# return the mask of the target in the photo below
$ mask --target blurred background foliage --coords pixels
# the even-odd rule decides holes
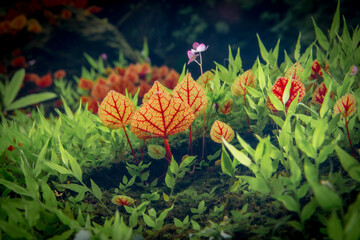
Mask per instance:
[[[99,6],[101,10],[93,14],[83,15],[79,9],[68,7],[72,13],[72,17],[65,19],[59,19],[58,23],[48,26],[44,25],[43,32],[28,38],[21,38],[15,41],[10,37],[0,36],[1,54],[0,62],[6,62],[14,49],[20,48],[27,60],[35,60],[35,64],[31,65],[27,71],[43,74],[60,69],[66,70],[69,75],[80,75],[81,66],[89,64],[83,56],[84,51],[95,58],[106,52],[108,63],[118,58],[120,48],[130,61],[135,61],[146,37],[149,46],[151,63],[155,65],[167,65],[174,68],[180,72],[187,59],[186,51],[191,48],[192,42],[199,41],[211,46],[204,56],[204,71],[214,68],[213,60],[226,65],[228,44],[234,50],[240,47],[244,68],[252,66],[259,52],[257,45],[256,33],[259,34],[266,47],[275,46],[277,40],[281,38],[280,46],[291,55],[300,31],[302,43],[307,46],[311,40],[315,39],[311,16],[313,17],[320,28],[327,32],[326,26],[330,26],[337,4],[337,0],[322,1],[318,0],[227,0],[223,1],[211,0],[204,1],[200,0],[171,1],[163,0],[152,1],[148,0],[136,1],[131,0],[111,1],[93,1],[89,0],[86,6]],[[345,16],[350,30],[360,22],[360,9],[355,6],[355,1],[349,0],[340,0],[341,14]],[[2,17],[20,1],[8,1],[2,4],[0,13]],[[189,66],[190,70],[196,74],[199,70],[196,65]]]

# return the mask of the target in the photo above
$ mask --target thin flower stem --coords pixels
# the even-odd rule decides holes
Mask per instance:
[[[205,157],[205,119],[206,121],[205,112],[207,111],[204,111],[203,116],[203,134],[202,151],[202,155],[201,159],[204,159]],[[202,58],[200,53],[200,68],[202,81],[202,85],[205,91],[205,86],[203,73],[202,64]]]
[[[138,167],[139,163],[137,159],[134,151],[130,142],[128,135],[126,131],[125,126],[123,126],[123,129],[125,133],[126,137],[130,147],[136,163]]]

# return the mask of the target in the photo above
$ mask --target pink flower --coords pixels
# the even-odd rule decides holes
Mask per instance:
[[[351,76],[356,75],[358,71],[358,67],[354,65],[353,67],[352,65],[352,69],[350,74]]]
[[[204,51],[209,47],[207,46],[203,43],[199,44],[198,42],[194,42],[193,45],[193,49],[191,49],[197,53],[199,53]]]
[[[200,55],[198,54],[192,49],[192,50],[187,51],[187,54],[189,59],[188,64],[189,64],[194,61],[196,61],[196,58]]]

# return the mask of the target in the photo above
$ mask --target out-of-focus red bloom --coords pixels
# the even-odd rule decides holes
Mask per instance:
[[[25,27],[27,23],[27,19],[25,15],[21,14],[22,15],[19,15],[12,20],[11,19],[10,26],[11,28],[17,30],[21,30]]]
[[[70,10],[66,9],[62,9],[61,14],[61,18],[63,19],[67,19],[71,18],[72,14],[72,12]]]
[[[165,78],[162,83],[164,86],[170,89],[174,89],[176,86],[178,82],[180,76],[179,73],[178,73],[173,69],[171,69],[169,73]]]
[[[115,68],[117,72],[120,76],[124,76],[126,71],[126,68],[121,68],[116,66]]]
[[[17,48],[12,51],[12,55],[13,57],[17,57],[21,55],[21,50],[18,48]]]
[[[169,72],[169,68],[166,66],[164,65],[162,66],[158,69],[159,73],[158,73],[160,78],[164,78]]]
[[[313,93],[312,100],[313,105],[318,104],[322,105],[325,95],[327,91],[326,85],[323,81],[315,90]],[[334,96],[334,92],[331,92],[330,95],[331,98],[335,97]]]
[[[99,106],[98,102],[94,99],[92,99],[88,105],[88,110],[94,114],[96,114],[98,111]]]
[[[295,80],[292,80],[291,82],[289,98],[285,105],[285,109],[286,109],[290,106],[291,102],[295,99],[298,93],[299,93],[298,103],[299,101],[300,103],[305,94],[305,88],[303,84],[299,81]],[[282,100],[285,88],[289,80],[289,79],[284,77],[280,77],[274,84],[271,91],[282,103]],[[268,101],[268,107],[272,110],[276,110],[272,103],[271,102],[269,98]]]
[[[142,81],[139,87],[140,87],[139,95],[138,96],[142,98],[143,98],[146,93],[150,90],[152,86],[146,82],[144,81]]]
[[[15,58],[11,61],[11,65],[14,67],[27,67],[26,60],[24,56],[20,56]]]
[[[28,25],[27,30],[30,32],[39,33],[43,31],[43,29],[41,25],[40,24],[37,19],[33,19],[33,18],[28,21]]]
[[[9,20],[9,21],[13,19],[19,15],[19,12],[13,8],[10,8],[7,12],[4,18],[5,20]]]
[[[35,83],[40,78],[37,74],[33,73],[27,73],[25,76],[24,81],[27,82],[31,82]]]
[[[0,74],[2,74],[6,73],[6,67],[1,64],[0,65]]]
[[[54,105],[55,108],[58,108],[62,106],[63,104],[62,100],[60,99],[59,99],[55,101],[53,105]]]
[[[51,86],[53,81],[52,78],[51,74],[49,73],[45,75],[35,81],[35,83],[38,87],[43,88],[45,88]]]
[[[39,2],[38,0],[31,0],[29,4],[28,5],[28,10],[31,12],[35,12],[33,11],[39,10],[43,7],[42,6]]]
[[[57,70],[54,74],[54,78],[57,79],[61,79],[65,78],[66,74],[65,70],[61,69],[59,70]]]
[[[7,148],[10,152],[11,151],[15,150],[15,147],[12,145],[11,145]]]
[[[110,89],[110,88],[107,84],[106,80],[100,78],[95,84],[93,88],[92,87],[91,95],[93,98],[100,101],[101,100],[106,96]]]
[[[72,2],[75,8],[85,8],[88,3],[88,0],[73,0]]]
[[[0,35],[7,33],[9,33],[10,29],[10,21],[6,20],[2,21],[0,23]]]
[[[94,6],[89,6],[87,9],[88,12],[94,14],[98,13],[103,10],[102,9],[102,8],[98,6],[92,5]]]
[[[80,100],[82,104],[84,104],[89,103],[92,99],[88,96],[83,95],[83,97],[82,95],[79,99],[79,102]]]
[[[127,72],[125,74],[124,78],[133,83],[139,83],[140,79],[139,81],[139,77],[136,71],[132,71],[131,72],[130,67]]]
[[[78,86],[80,86],[78,87],[85,90],[89,90],[93,87],[94,83],[93,81],[83,78],[81,78]]]

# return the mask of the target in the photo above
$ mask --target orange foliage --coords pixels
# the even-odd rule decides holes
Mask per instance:
[[[89,6],[86,10],[90,13],[94,13],[92,14],[98,13],[103,10],[101,9],[103,8],[94,5],[93,6]]]
[[[131,130],[134,134],[140,138],[147,134],[151,134],[153,137],[157,137],[166,138],[170,135],[185,131],[191,124],[195,118],[193,113],[188,104],[183,102],[178,99],[172,98],[166,93],[157,92],[152,95],[150,99],[143,104],[134,114],[131,123]]]
[[[93,87],[94,83],[93,81],[83,78],[81,78],[78,86],[80,86],[78,87],[85,90],[89,90]]]
[[[38,79],[36,79],[35,83],[38,87],[45,88],[51,86],[53,81],[52,78],[51,74],[49,73],[45,75]]]
[[[59,70],[57,70],[54,74],[54,78],[57,79],[61,79],[65,78],[66,74],[65,70],[61,69]]]
[[[85,95],[81,96],[80,95],[79,102],[80,100],[82,104],[90,103],[91,99],[92,100],[89,96],[83,96]]]
[[[323,73],[322,70],[326,71],[330,68],[329,67],[328,63],[325,63],[325,67],[323,70],[319,63],[317,59],[316,58],[313,62],[313,64],[311,68],[311,73],[309,77],[309,79],[317,79],[318,76],[323,77]]]
[[[213,72],[209,70],[210,71],[206,71],[203,75],[203,79],[202,80],[202,76],[199,76],[199,77],[196,81],[200,83],[202,87],[203,82],[202,84],[203,80],[205,81],[204,82],[205,86],[207,86],[207,83],[213,79],[215,75],[214,74]]]
[[[139,87],[140,87],[139,95],[138,96],[142,98],[143,98],[146,93],[150,90],[152,86],[146,82],[144,81],[142,81]]]
[[[132,101],[127,97],[121,94],[111,90],[106,96],[103,100],[100,106],[98,113],[100,119],[104,126],[113,129],[117,129],[122,128],[127,125],[131,123],[131,118],[136,109],[136,107]]]
[[[184,78],[174,89],[172,93],[173,97],[182,101],[188,104],[192,110],[195,116],[195,118],[202,114],[206,109],[208,104],[208,102],[204,88],[200,86],[197,82],[195,82],[191,75],[191,73],[187,73]]]
[[[341,117],[345,118],[346,119],[351,116],[356,112],[356,103],[355,96],[349,93],[346,94],[336,101],[334,108],[334,115],[341,113]]]
[[[152,95],[156,93],[156,92],[167,93],[167,92],[163,85],[157,81],[156,81],[151,88],[144,96],[142,102],[143,100],[143,104],[144,103],[149,100],[152,96]]]
[[[253,70],[247,70],[236,79],[233,83],[231,87],[231,91],[234,96],[242,96],[246,94],[247,92],[245,86],[252,87],[256,87],[256,80],[255,76],[252,71]]]
[[[95,99],[92,99],[88,105],[88,110],[93,113],[96,114],[98,111],[99,104],[98,103]]]
[[[0,23],[0,35],[4,34],[5,33],[9,33],[10,29],[10,21],[6,20],[2,21]]]
[[[11,28],[17,30],[21,30],[25,27],[27,23],[27,19],[25,15],[21,14],[22,15],[19,15],[12,20],[11,19],[10,26]]]
[[[216,120],[213,124],[210,131],[210,136],[213,141],[218,143],[222,143],[222,137],[228,142],[230,142],[234,137],[234,132],[232,128],[228,125],[220,121]]]

